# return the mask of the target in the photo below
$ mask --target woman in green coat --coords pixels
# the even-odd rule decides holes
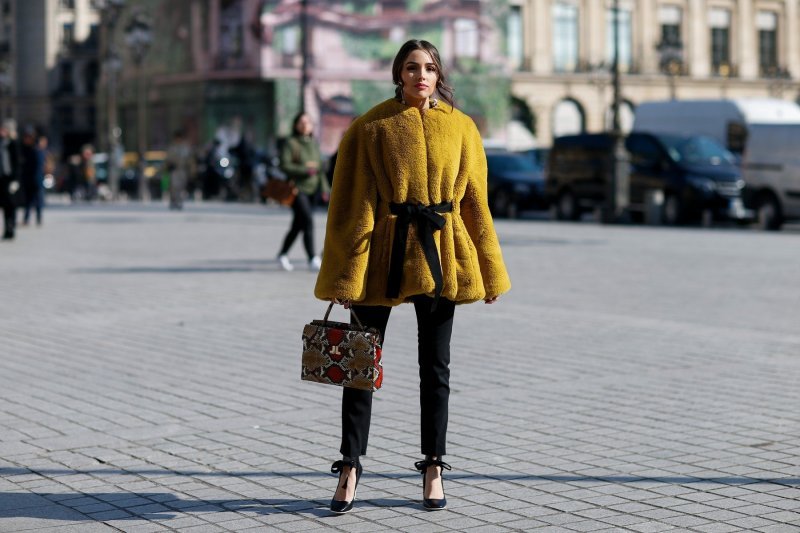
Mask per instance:
[[[315,254],[314,247],[313,220],[313,199],[318,190],[322,190],[323,199],[327,200],[329,185],[322,170],[319,146],[313,136],[313,124],[310,117],[304,113],[299,113],[293,121],[293,134],[286,142],[280,154],[281,168],[295,185],[298,193],[292,205],[294,217],[278,257],[280,265],[285,271],[290,271],[294,268],[288,257],[289,251],[298,235],[302,232],[304,245],[308,258],[309,270],[318,271],[321,264],[320,257]]]

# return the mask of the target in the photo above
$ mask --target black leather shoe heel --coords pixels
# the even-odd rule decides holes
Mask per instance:
[[[435,465],[441,467],[442,489],[444,494],[443,474],[444,470],[451,470],[451,466],[448,464],[438,459],[434,459],[426,458],[425,460],[416,462],[415,464],[415,468],[420,471],[423,477],[423,507],[428,511],[442,510],[446,509],[447,503],[446,498],[436,499],[424,498],[424,493],[426,485],[426,475],[428,467]]]
[[[349,501],[341,501],[334,499],[331,500],[330,507],[331,512],[338,514],[343,514],[352,510],[356,498],[358,483],[360,479],[363,469],[360,463],[356,460],[347,461],[341,460],[333,463],[331,470],[332,473],[340,473],[339,479],[341,482],[341,474],[345,466],[354,467],[356,468],[356,483],[354,489],[353,499]],[[349,478],[345,480],[343,487],[345,488]]]

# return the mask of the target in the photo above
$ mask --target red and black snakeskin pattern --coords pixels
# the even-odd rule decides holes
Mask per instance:
[[[345,323],[315,320],[305,326],[302,335],[303,347],[301,379],[311,381],[365,390],[374,391],[381,387],[383,378],[383,369],[381,359],[381,343],[380,334],[372,328],[362,330]]]

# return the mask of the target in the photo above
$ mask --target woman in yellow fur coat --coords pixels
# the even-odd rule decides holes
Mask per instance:
[[[377,328],[383,336],[392,306],[413,302],[418,320],[422,449],[426,459],[415,464],[423,475],[423,505],[429,511],[446,508],[441,470],[451,468],[443,461],[448,415],[450,340],[455,305],[482,300],[490,304],[511,287],[488,207],[486,158],[479,133],[471,118],[455,109],[437,49],[426,41],[411,40],[403,45],[395,58],[392,70],[397,96],[378,105],[355,121],[344,135],[339,149],[330,203],[322,263],[315,290],[317,298],[336,301],[353,310],[364,325]],[[332,472],[341,474],[330,508],[335,514],[351,511],[362,468],[358,457],[366,453],[373,393],[347,387],[343,391],[341,461],[334,462]]]

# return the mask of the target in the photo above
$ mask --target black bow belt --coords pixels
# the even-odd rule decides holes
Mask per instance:
[[[435,283],[434,310],[442,291],[443,285],[443,275],[440,261],[434,238],[434,232],[440,230],[444,227],[446,220],[440,213],[452,212],[453,207],[452,202],[444,202],[435,205],[427,206],[420,204],[402,203],[390,203],[390,212],[397,216],[391,255],[386,294],[387,298],[398,298],[402,278],[409,226],[413,221],[416,225],[418,238],[422,247],[425,257]]]

